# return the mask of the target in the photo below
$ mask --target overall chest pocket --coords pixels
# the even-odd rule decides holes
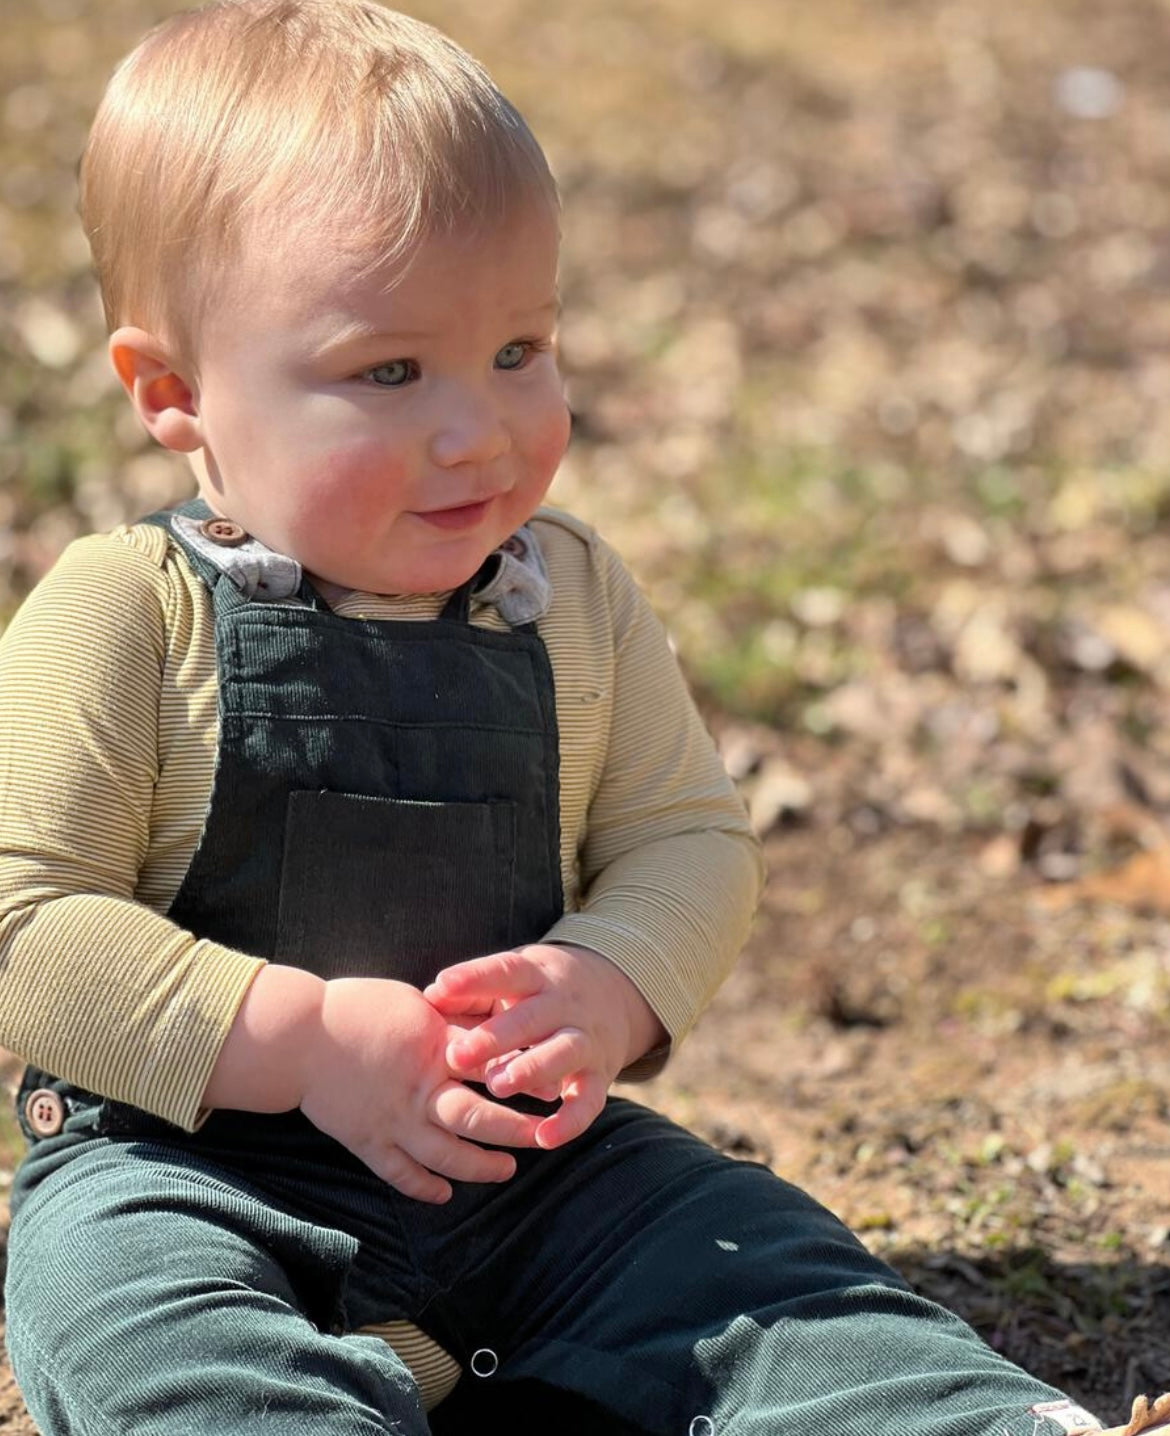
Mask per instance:
[[[516,807],[512,801],[428,802],[323,791],[294,791],[288,796],[280,887],[275,957],[328,979],[347,976],[392,978],[422,986],[452,962],[507,948],[516,940],[512,935],[516,860]]]

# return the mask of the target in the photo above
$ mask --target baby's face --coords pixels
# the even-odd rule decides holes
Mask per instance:
[[[535,207],[525,220],[486,234],[425,239],[409,265],[362,271],[367,260],[345,253],[322,235],[250,245],[200,325],[195,364],[196,397],[207,471],[203,496],[271,548],[297,558],[310,573],[345,587],[376,592],[437,592],[457,586],[540,505],[564,452],[569,422],[555,356],[557,233],[555,216]]]

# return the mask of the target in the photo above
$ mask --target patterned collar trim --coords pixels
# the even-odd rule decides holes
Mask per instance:
[[[170,520],[175,533],[192,549],[226,576],[248,600],[259,602],[286,601],[300,592],[303,576],[302,566],[294,559],[272,551],[255,538],[241,533],[233,536],[229,545],[209,535],[206,522],[175,513]],[[543,554],[533,531],[525,524],[491,554],[478,575],[471,594],[474,601],[494,607],[511,627],[533,622],[545,614],[552,602],[552,588]]]

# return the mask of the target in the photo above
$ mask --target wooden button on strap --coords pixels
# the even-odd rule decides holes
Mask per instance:
[[[30,1128],[37,1136],[44,1137],[54,1136],[63,1129],[66,1114],[64,1102],[58,1093],[49,1089],[35,1089],[25,1100],[24,1112]]]
[[[237,547],[248,541],[249,535],[240,525],[229,519],[217,516],[202,521],[199,525],[199,531],[212,542],[223,547]]]

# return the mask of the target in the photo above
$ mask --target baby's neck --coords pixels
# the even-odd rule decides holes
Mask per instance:
[[[307,576],[313,587],[332,609],[347,601],[367,597],[375,600],[390,601],[400,601],[430,599],[439,606],[448,596],[447,592],[430,595],[398,593],[367,594],[366,591],[353,589],[309,574]]]

